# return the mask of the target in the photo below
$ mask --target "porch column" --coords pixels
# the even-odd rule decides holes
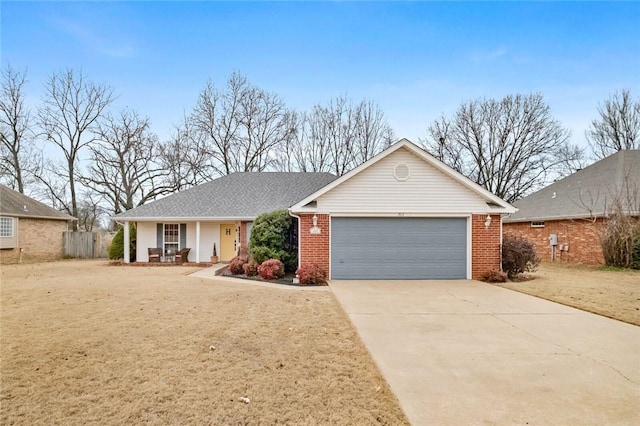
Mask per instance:
[[[129,222],[125,220],[124,225],[124,263],[130,263],[130,239],[129,226]]]
[[[196,224],[196,263],[200,263],[200,221],[197,221]]]

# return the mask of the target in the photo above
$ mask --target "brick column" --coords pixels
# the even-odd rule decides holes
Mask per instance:
[[[472,279],[479,279],[486,272],[493,269],[501,270],[501,240],[500,229],[501,215],[491,215],[491,222],[488,228],[485,225],[487,214],[474,214],[472,217]]]
[[[323,214],[317,215],[317,226],[320,230],[320,234],[312,234],[310,231],[313,226],[313,214],[300,214],[299,241],[300,264],[316,264],[329,274],[329,215]]]

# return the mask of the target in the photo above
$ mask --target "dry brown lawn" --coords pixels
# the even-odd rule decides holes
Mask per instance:
[[[244,282],[236,283],[187,277],[196,269],[187,267],[166,268],[110,266],[105,261],[68,261],[27,265],[2,266],[0,299],[1,361],[0,424],[20,424],[250,424],[407,424],[407,418],[340,307],[328,291],[291,291],[260,287]],[[246,396],[250,403],[239,401]]]
[[[534,279],[529,281],[519,282],[510,282],[499,285],[525,293],[543,298],[636,325],[640,325],[640,271],[625,270],[621,271],[605,270],[601,268],[547,262],[541,264],[538,271],[532,274]]]

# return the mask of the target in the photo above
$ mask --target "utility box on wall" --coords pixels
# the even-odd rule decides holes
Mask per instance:
[[[550,234],[549,237],[549,241],[551,246],[556,246],[558,245],[558,241],[557,234]]]

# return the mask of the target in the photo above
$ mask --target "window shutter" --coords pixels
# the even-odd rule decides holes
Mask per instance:
[[[181,249],[185,248],[186,244],[186,223],[185,225],[184,223],[179,225],[180,229],[180,249]]]
[[[157,248],[163,248],[163,224],[161,223],[157,223]]]

